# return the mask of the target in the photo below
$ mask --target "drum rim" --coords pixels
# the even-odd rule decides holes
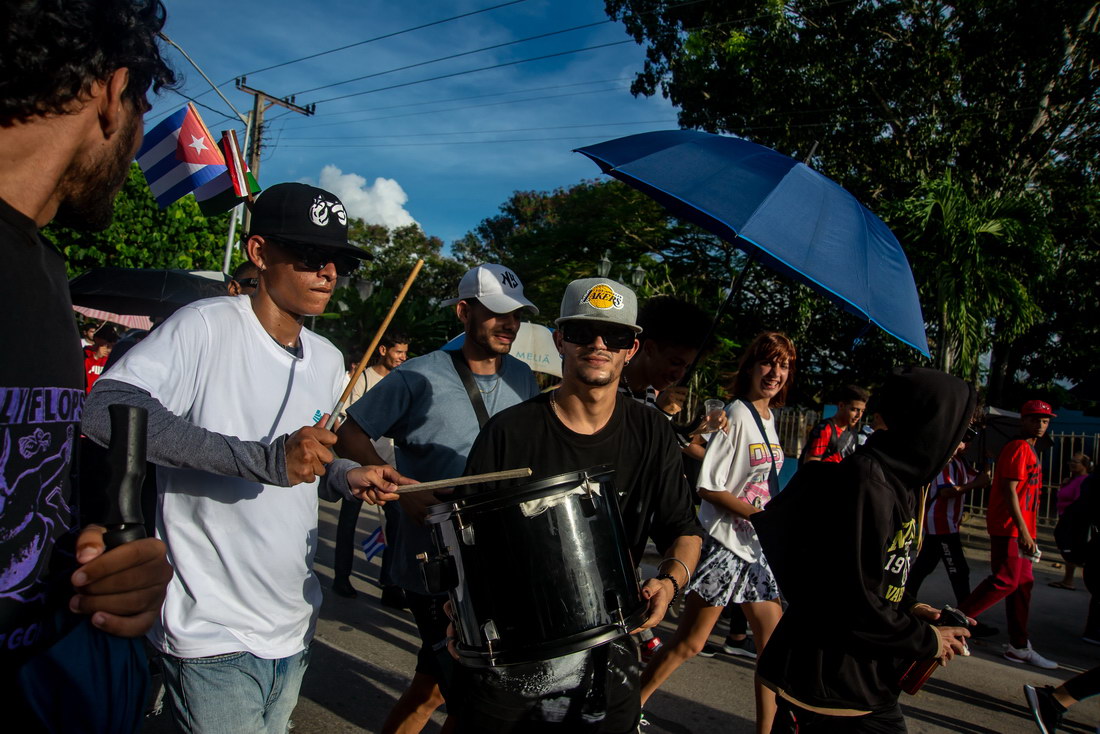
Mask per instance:
[[[638,606],[623,620],[624,624],[608,623],[562,639],[489,653],[484,646],[480,647],[469,646],[460,641],[456,641],[456,649],[459,655],[459,661],[464,667],[485,668],[519,665],[544,661],[588,650],[630,634],[647,620],[647,602],[639,600]]]
[[[602,464],[596,466],[541,478],[518,486],[511,486],[473,495],[459,500],[447,500],[429,507],[426,522],[430,524],[437,524],[447,521],[455,512],[470,513],[478,513],[537,499],[554,494],[560,485],[570,483],[575,486],[587,480],[615,475],[615,468],[609,464]],[[522,500],[516,496],[523,493]]]

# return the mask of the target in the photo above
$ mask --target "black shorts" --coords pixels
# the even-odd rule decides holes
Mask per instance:
[[[405,590],[406,601],[414,617],[422,643],[417,656],[416,672],[432,676],[444,691],[451,679],[454,662],[446,648],[447,627],[450,621],[445,613],[443,607],[447,600],[447,596],[429,596]]]

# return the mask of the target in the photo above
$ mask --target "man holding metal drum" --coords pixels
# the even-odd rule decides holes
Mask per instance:
[[[465,331],[465,340],[459,352],[438,350],[405,362],[348,409],[348,419],[338,432],[337,452],[346,458],[382,463],[370,439],[385,436],[394,438],[397,470],[422,482],[460,476],[481,424],[491,415],[536,395],[539,390],[529,366],[508,354],[518,331],[522,310],[539,311],[524,295],[522,283],[509,268],[496,264],[483,264],[468,271],[460,281],[457,298],[443,302],[454,306]],[[448,676],[449,661],[444,650],[447,618],[442,609],[446,597],[429,595],[416,556],[431,549],[431,538],[423,523],[428,506],[441,501],[431,492],[404,493],[399,504],[397,542],[384,552],[392,557],[391,579],[403,589],[422,640],[413,680],[386,720],[382,732],[403,734],[420,731],[443,700],[439,686]]]
[[[700,554],[702,531],[697,523],[677,444],[668,421],[655,412],[617,392],[624,365],[638,351],[636,294],[621,284],[604,278],[573,281],[566,289],[554,338],[563,359],[563,381],[559,388],[502,412],[487,423],[472,450],[466,469],[468,475],[508,467],[531,467],[535,479],[607,464],[615,468],[614,484],[627,543],[635,561],[640,558],[650,537],[663,554],[656,577],[646,580],[640,592],[648,615],[641,628],[657,626],[680,590],[686,586]],[[460,705],[458,730],[473,732],[568,731],[631,732],[637,730],[640,713],[640,668],[637,644],[627,635],[587,650],[533,663],[479,669],[459,667],[454,697]],[[501,584],[546,583],[546,579],[499,579]],[[561,588],[560,596],[565,604],[574,590]],[[474,490],[500,488],[499,484]]]

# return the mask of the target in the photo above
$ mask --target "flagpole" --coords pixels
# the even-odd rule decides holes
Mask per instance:
[[[223,263],[223,273],[229,275],[233,249],[235,242],[237,223],[243,204],[239,204],[231,210],[231,215]]]
[[[235,244],[237,225],[238,219],[242,213],[242,208],[243,204],[239,204],[231,210],[231,215],[223,263],[223,273],[227,275],[230,273],[230,265],[232,257],[232,251]],[[245,120],[246,128],[244,143],[244,149],[248,149],[251,130],[250,118],[251,112],[249,118]]]
[[[158,36],[164,41],[179,51],[182,56],[190,63],[207,82],[213,90],[229,107],[238,118],[247,126],[248,122],[247,118],[239,112],[231,102],[225,96],[216,85],[187,53],[183,48],[170,39],[167,35],[162,32],[158,32]]]

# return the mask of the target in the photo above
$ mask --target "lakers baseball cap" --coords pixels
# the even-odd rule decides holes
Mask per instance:
[[[512,270],[498,264],[483,264],[471,269],[464,275],[459,284],[458,297],[442,301],[442,305],[453,305],[462,300],[475,299],[491,311],[498,314],[510,313],[521,308],[528,308],[538,315],[539,309],[524,296],[524,288],[522,283]]]
[[[1024,403],[1020,411],[1021,417],[1031,415],[1043,415],[1053,418],[1057,417],[1048,403],[1040,400],[1031,400]]]
[[[340,199],[328,191],[302,183],[280,183],[265,189],[253,204],[248,236],[259,235],[291,244],[299,244],[325,248],[363,259],[374,259],[370,253],[348,241],[348,215]]]
[[[613,323],[627,326],[639,334],[643,329],[637,325],[637,301],[635,293],[625,285],[606,278],[586,278],[572,281],[567,287],[561,303],[560,316],[554,323],[559,325],[567,321],[582,320]]]

